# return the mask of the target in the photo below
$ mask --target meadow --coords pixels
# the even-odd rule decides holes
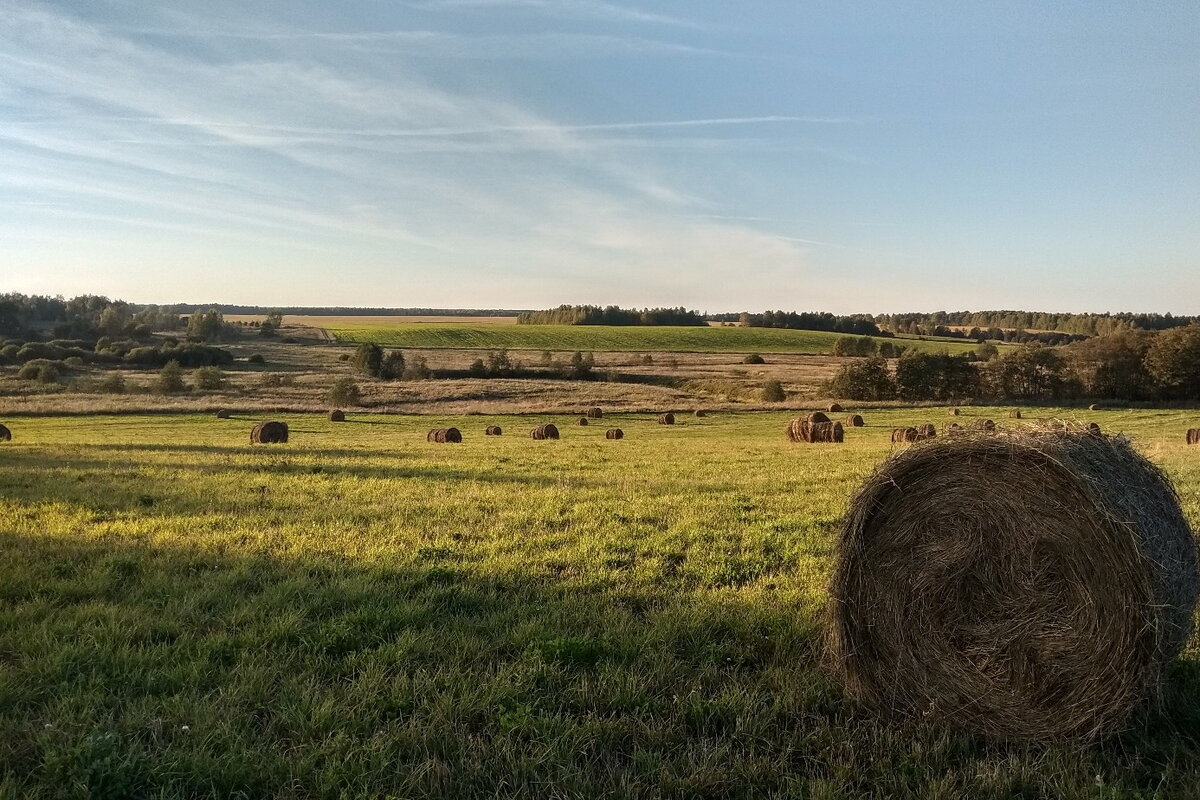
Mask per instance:
[[[335,319],[318,325],[341,343],[373,342],[387,347],[406,348],[445,348],[543,350],[697,352],[830,354],[836,340],[845,335],[833,332],[741,327],[610,326],[446,324],[422,323],[355,323]],[[903,338],[888,340],[920,351],[960,353],[971,350],[975,343],[950,340]]]
[[[445,417],[353,414],[342,424],[313,415],[282,415],[293,437],[286,446],[248,446],[252,417],[218,420],[207,414],[6,418],[15,436],[0,451],[0,797],[890,797],[1188,797],[1200,783],[1200,655],[1195,643],[1171,666],[1162,711],[1145,711],[1118,737],[1088,746],[1002,744],[909,722],[882,722],[856,709],[820,671],[820,624],[834,538],[851,491],[888,452],[892,427],[949,421],[944,408],[865,410],[868,428],[848,429],[844,445],[795,445],[783,436],[788,413],[721,413],[660,427],[650,415],[616,414],[578,428],[572,416],[513,415]],[[1026,409],[1026,417],[1065,416],[1125,432],[1174,479],[1193,527],[1200,525],[1200,453],[1182,443],[1196,412]],[[464,430],[460,445],[430,445],[424,433],[448,424]],[[561,442],[531,442],[528,429],[547,420],[561,427]],[[1003,408],[967,408],[961,423],[983,415],[1011,425]],[[624,441],[602,438],[610,425],[625,429]],[[482,436],[494,423],[504,436]]]

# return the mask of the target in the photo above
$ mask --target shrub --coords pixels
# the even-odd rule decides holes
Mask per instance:
[[[194,387],[201,390],[218,390],[226,387],[227,382],[224,374],[219,368],[211,366],[207,366],[196,369],[192,374],[192,379]]]
[[[343,353],[338,356],[338,360],[344,362],[348,362],[351,358],[350,354]]]
[[[273,388],[293,385],[295,381],[292,375],[283,373],[265,372],[260,377],[259,385],[265,388]]]
[[[642,365],[651,365],[655,362],[651,354],[647,353],[642,356],[641,361]]]
[[[894,382],[888,371],[886,362],[881,356],[845,365],[828,383],[828,394],[841,398],[857,400],[885,400],[894,398],[896,391]]]
[[[81,367],[84,365],[84,361],[81,357],[77,356],[70,356],[64,360],[64,364],[71,367]]]
[[[15,344],[9,344],[0,349],[0,357],[7,363],[12,363],[16,361],[19,352],[21,348]]]
[[[380,368],[379,377],[386,380],[393,380],[401,378],[405,373],[405,358],[402,352],[398,350],[391,350],[383,358]]]
[[[114,372],[97,384],[97,391],[104,393],[120,394],[126,392],[126,385],[124,377],[119,373]]]
[[[350,378],[343,377],[336,380],[329,390],[328,399],[332,405],[356,405],[360,403],[362,396],[360,387]]]
[[[264,364],[265,360],[264,356],[256,353],[251,355],[247,357],[247,363],[258,364]]]
[[[36,380],[39,370],[39,366],[35,364],[25,364],[17,371],[17,378],[21,380]]]
[[[59,373],[56,367],[50,364],[43,364],[38,367],[36,379],[38,383],[45,384],[49,384],[56,383],[59,377]]]
[[[766,363],[764,358],[759,354],[755,353],[746,356],[743,361],[743,363],[760,365]]]
[[[358,346],[353,357],[353,367],[358,373],[368,377],[379,377],[382,369],[383,359],[383,350],[379,345],[372,343],[363,343]]]
[[[420,356],[413,356],[409,361],[403,372],[402,377],[405,380],[423,380],[432,377],[432,372],[427,366],[425,358]]]
[[[159,370],[155,385],[158,391],[165,394],[178,392],[182,391],[186,388],[183,379],[182,369],[178,361],[170,361]]]
[[[487,373],[487,367],[482,359],[476,359],[470,366],[468,369],[468,373],[473,377],[486,377]]]
[[[765,382],[762,389],[762,400],[766,402],[780,402],[785,400],[787,395],[781,383],[777,380],[772,379]]]
[[[834,356],[857,357],[871,357],[877,354],[878,348],[874,339],[868,336],[853,337],[849,336],[843,336],[835,340],[832,352]]]

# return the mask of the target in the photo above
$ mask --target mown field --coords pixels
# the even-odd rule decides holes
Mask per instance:
[[[417,323],[395,323],[359,324],[337,320],[319,325],[342,343],[372,342],[396,348],[441,348],[614,351],[770,353],[829,354],[841,334],[817,331],[732,327],[673,327],[451,324]],[[973,343],[898,338],[890,341],[921,351],[959,353],[972,349]]]
[[[251,420],[192,415],[8,418],[15,441],[0,444],[0,796],[5,797],[943,797],[1191,797],[1200,785],[1200,652],[1194,644],[1171,668],[1163,713],[1144,714],[1120,737],[1087,747],[996,744],[914,723],[882,723],[853,708],[819,670],[819,622],[837,522],[855,485],[888,452],[891,427],[948,420],[943,409],[873,410],[843,445],[790,445],[782,434],[787,414],[719,414],[665,428],[648,416],[616,416],[579,428],[567,417],[478,416],[443,419],[362,414],[338,425],[316,416],[287,416],[293,439],[287,446],[249,447]],[[1193,527],[1200,524],[1200,450],[1181,443],[1195,411],[1060,412],[1127,433],[1175,479]],[[435,424],[457,424],[467,437],[462,445],[428,445],[424,432]],[[560,425],[561,442],[533,442],[527,431],[542,420]],[[965,421],[982,414],[1009,424],[1002,409],[968,409]],[[608,425],[623,427],[626,440],[603,440]],[[489,423],[505,428],[500,438],[482,436]]]

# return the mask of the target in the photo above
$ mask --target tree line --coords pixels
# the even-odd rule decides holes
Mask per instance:
[[[668,308],[623,309],[618,306],[564,305],[557,308],[523,313],[518,316],[518,324],[565,325],[660,326],[707,326],[705,314],[682,307]]]
[[[1031,343],[985,360],[978,353],[958,354],[904,352],[891,370],[886,359],[877,355],[844,366],[828,384],[830,395],[846,399],[869,400],[943,401],[981,399],[1051,402],[1090,399],[1130,401],[1200,401],[1200,323],[1161,331],[1125,330],[1058,348]]]

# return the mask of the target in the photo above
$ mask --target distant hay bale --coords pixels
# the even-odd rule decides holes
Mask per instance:
[[[844,441],[844,428],[841,422],[814,422],[808,417],[793,419],[789,424],[786,431],[790,441],[794,442],[817,443],[840,443]]]
[[[985,419],[981,420],[976,420],[973,425],[973,429],[989,433],[994,432],[996,428],[994,421],[990,419]]]
[[[950,409],[949,414],[952,416],[959,416],[961,412],[959,408],[955,407]]]
[[[1188,445],[1193,445],[1200,444],[1200,428],[1195,428],[1191,429],[1188,429],[1186,435],[1186,441]]]
[[[589,422],[587,417],[580,417],[577,421],[577,425],[582,426],[588,426]]]
[[[1086,429],[1087,433],[1094,435],[1101,435],[1102,431],[1100,426],[1096,422],[1092,422],[1087,424]]]
[[[493,426],[495,425],[486,427],[485,431],[485,435],[490,436],[498,436],[502,435],[502,428],[499,426]]]
[[[884,714],[936,720],[952,727],[1004,739],[1056,739],[1097,736],[1120,726],[1140,701],[1153,696],[1166,662],[1179,652],[1191,632],[1200,579],[1195,542],[1166,475],[1134,450],[1126,437],[1036,430],[987,436],[968,432],[894,454],[857,490],[837,544],[827,631],[827,663],[852,697]]]
[[[1022,419],[1022,413],[1020,409],[1014,409],[1009,413],[1010,418],[1018,419]]]
[[[945,432],[947,436],[953,436],[958,435],[958,433],[962,431],[962,427],[957,423],[951,423],[945,428]]]
[[[223,408],[217,410],[216,414],[216,418],[221,419],[228,419],[232,417],[232,411],[228,409]]]
[[[1099,404],[1091,404],[1088,408],[1089,411],[1096,411],[1101,410],[1101,405]]]
[[[936,438],[937,434],[937,430],[935,425],[931,423],[928,423],[917,426],[917,435],[919,441]]]
[[[436,429],[430,430],[427,436],[427,441],[435,443],[462,443],[462,435],[458,428],[450,427],[448,428]]]
[[[826,411],[830,413],[840,413],[844,411],[843,407],[839,404],[835,402],[828,404]]]
[[[623,438],[623,431],[618,428],[611,428],[606,430],[605,434],[605,438],[611,440],[619,440]]]
[[[289,431],[287,423],[275,421],[264,421],[255,425],[250,434],[250,443],[255,444],[264,444],[287,443]]]
[[[588,409],[586,413],[586,417],[590,419],[599,419],[603,417],[603,412],[601,408],[597,407],[593,407]]]
[[[559,440],[559,432],[556,426],[552,424],[544,424],[536,427],[532,430],[531,435],[532,439],[537,440]]]
[[[863,427],[865,424],[863,417],[857,414],[851,414],[847,419],[847,425],[851,427]]]
[[[343,411],[338,409],[329,411],[328,416],[329,421],[336,422],[341,422],[345,421],[345,415]]]
[[[918,441],[920,437],[917,428],[913,427],[899,428],[893,429],[891,436],[891,441],[893,444],[898,443],[910,443]]]
[[[12,437],[11,430],[6,426],[0,423],[0,441],[11,441]]]
[[[695,417],[702,418],[707,416],[707,412],[702,409],[697,409],[694,413]]]
[[[663,414],[658,417],[658,423],[664,425],[671,425],[675,424],[675,417],[673,413],[668,412]]]
[[[820,411],[808,413],[804,418],[804,419],[813,424],[831,422],[830,418],[825,413]]]

